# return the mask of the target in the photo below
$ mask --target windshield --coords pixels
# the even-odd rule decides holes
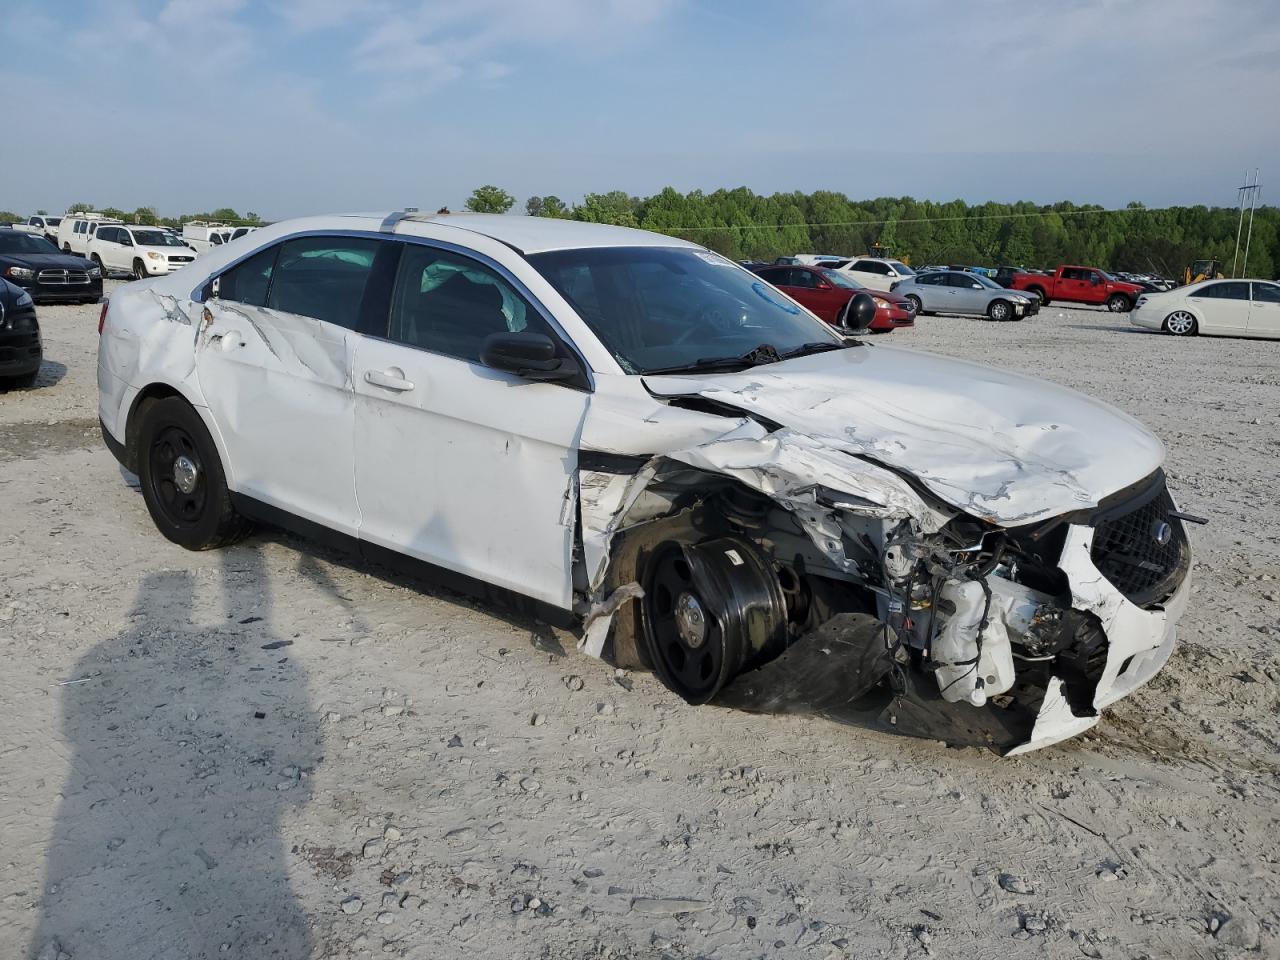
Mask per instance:
[[[185,245],[181,240],[163,231],[158,230],[133,230],[132,233],[135,243],[142,246],[167,246],[180,247]]]
[[[683,248],[615,247],[558,251],[528,256],[529,263],[568,301],[627,373],[638,374],[745,356],[766,343],[781,355],[819,344],[827,349],[845,344],[828,326],[784,297],[766,281],[709,251]]]
[[[57,248],[42,236],[11,230],[2,230],[0,234],[0,254],[55,254],[59,252]]]
[[[822,269],[821,273],[824,278],[835,285],[844,288],[857,290],[864,289],[864,285],[846,274],[834,269]]]
[[[899,274],[905,276],[911,276],[915,275],[915,271],[910,267],[903,263],[898,261],[889,261],[889,265]]]

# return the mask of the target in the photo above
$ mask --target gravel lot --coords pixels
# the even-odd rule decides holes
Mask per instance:
[[[1041,375],[1107,400],[1147,422],[1169,446],[1171,484],[1184,509],[1211,519],[1195,536],[1195,592],[1172,663],[1152,685],[1117,706],[1091,736],[1015,760],[797,718],[767,718],[685,705],[646,674],[622,675],[574,652],[574,638],[267,531],[225,552],[188,554],[156,534],[141,499],[96,436],[96,306],[40,308],[48,359],[37,388],[0,396],[0,957],[102,960],[160,958],[455,957],[1280,957],[1278,645],[1280,638],[1280,343],[1202,338],[1186,341],[1132,330],[1122,316],[1053,306],[1022,324],[930,316],[892,341]]]

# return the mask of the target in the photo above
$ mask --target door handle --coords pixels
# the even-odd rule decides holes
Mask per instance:
[[[390,390],[400,392],[414,390],[414,383],[403,378],[401,371],[396,368],[390,368],[385,371],[366,371],[364,378],[367,383]]]

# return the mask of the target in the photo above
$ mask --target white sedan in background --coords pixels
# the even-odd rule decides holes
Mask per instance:
[[[1159,293],[1141,295],[1129,317],[1136,326],[1183,336],[1199,334],[1280,339],[1280,282],[1241,279],[1237,280],[1208,280]]]

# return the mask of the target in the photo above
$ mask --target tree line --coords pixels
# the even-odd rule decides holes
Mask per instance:
[[[1134,202],[1119,210],[1067,202],[1042,205],[1027,202],[970,204],[960,200],[939,203],[907,197],[853,200],[842,193],[827,190],[760,195],[744,187],[683,193],[669,187],[650,197],[636,197],[621,191],[586,195],[580,203],[567,204],[556,196],[532,196],[524,203],[527,214],[638,227],[693,240],[734,259],[767,259],[804,252],[858,255],[878,244],[916,264],[1048,267],[1071,263],[1177,278],[1193,260],[1211,258],[1223,261],[1225,273],[1231,273],[1239,222],[1238,208],[1195,206],[1152,208]],[[1243,236],[1235,275],[1274,278],[1280,270],[1280,208],[1262,207],[1256,211],[1245,265]],[[497,186],[478,187],[465,204],[468,211],[506,213],[517,203],[515,197]]]
[[[523,210],[530,215],[639,227],[692,240],[734,259],[768,260],[797,253],[864,254],[876,243],[915,264],[1047,267],[1075,263],[1177,278],[1194,259],[1220,259],[1231,274],[1239,220],[1238,208],[1195,206],[1149,208],[1134,202],[1119,210],[1062,202],[1053,204],[937,202],[904,197],[855,200],[835,191],[758,194],[744,187],[683,193],[669,187],[649,197],[637,197],[622,191],[586,194],[580,202],[568,203],[554,195],[527,197]],[[1280,271],[1280,209],[1268,206],[1257,209],[1245,264],[1243,239],[1235,275],[1274,278]],[[190,220],[214,220],[236,225],[258,225],[263,222],[256,212],[241,214],[230,208],[163,218],[151,206],[128,211],[107,207],[97,211],[128,222],[177,227]],[[464,206],[474,212],[508,213],[517,199],[499,186],[483,185],[473,192]],[[0,210],[0,222],[26,218]],[[76,203],[68,211],[96,209],[89,203]]]
[[[146,206],[137,208],[131,212],[110,206],[100,208],[88,202],[76,202],[67,207],[66,213],[93,212],[128,223],[149,226],[166,226],[178,229],[185,223],[196,220],[214,221],[236,226],[261,226],[264,222],[257,213],[251,211],[243,215],[231,208],[221,208],[209,212],[184,214],[176,217],[161,216],[154,207]],[[0,223],[25,222],[28,217],[9,211],[0,210]],[[33,214],[43,216],[58,215],[44,209],[38,209]]]

